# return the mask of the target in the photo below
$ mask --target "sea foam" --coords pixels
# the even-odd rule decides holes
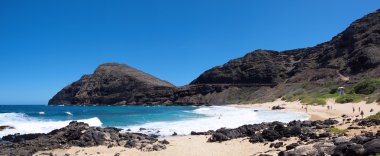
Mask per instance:
[[[215,130],[223,127],[228,128],[236,128],[245,124],[252,124],[264,122],[280,121],[281,122],[289,122],[293,120],[306,120],[310,117],[304,113],[289,112],[281,111],[274,111],[267,109],[261,109],[241,108],[222,106],[213,106],[209,107],[201,107],[190,112],[198,114],[207,116],[179,121],[161,122],[152,122],[139,125],[129,126],[123,129],[129,129],[134,132],[140,132],[148,134],[157,134],[161,136],[170,136],[175,132],[179,135],[189,135],[191,131],[196,131],[198,132],[211,130]],[[146,130],[140,131],[140,128],[145,128]]]
[[[45,120],[34,118],[22,113],[0,113],[0,125],[5,125],[14,127],[16,129],[6,129],[2,131],[0,131],[0,137],[11,134],[20,133],[20,134],[37,133],[47,133],[55,129],[61,128],[68,125],[72,120],[58,121],[49,120]],[[82,122],[88,123],[91,126],[99,126],[103,125],[99,118],[95,117],[87,119],[79,120],[77,121]]]

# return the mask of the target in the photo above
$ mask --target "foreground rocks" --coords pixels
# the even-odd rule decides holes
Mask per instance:
[[[379,137],[380,133],[378,131],[375,136],[373,133],[362,134],[352,138],[343,137],[331,138],[325,140],[319,141],[315,143],[296,147],[290,150],[280,152],[278,156],[294,156],[303,155],[318,156],[322,155],[345,156],[362,156],[375,155],[380,153],[380,141]]]
[[[60,148],[67,148],[73,146],[86,147],[97,146],[101,145],[110,147],[115,146],[123,146],[129,148],[136,148],[145,151],[156,151],[161,150],[166,148],[165,144],[169,144],[169,142],[165,140],[163,141],[158,141],[158,139],[144,134],[136,133],[120,133],[121,129],[113,128],[109,128],[91,127],[87,124],[81,122],[77,122],[73,121],[67,126],[63,128],[55,130],[49,133],[45,134],[33,134],[17,135],[19,134],[5,136],[1,139],[4,141],[7,141],[7,143],[0,143],[0,155],[7,155],[28,156],[38,151],[48,150]]]
[[[193,135],[209,135],[211,132],[211,136],[208,141],[211,142],[221,142],[238,138],[248,138],[250,143],[263,143],[267,145],[271,148],[277,149],[281,147],[285,147],[285,151],[279,151],[278,156],[321,156],[325,155],[342,156],[362,156],[375,155],[380,153],[380,131],[376,132],[372,132],[362,131],[357,135],[349,137],[345,132],[332,132],[327,130],[336,126],[341,125],[337,120],[331,119],[321,121],[294,121],[287,123],[273,122],[249,125],[244,125],[234,129],[230,129],[222,128],[215,131],[203,132],[194,132]],[[371,126],[375,123],[380,123],[380,121],[373,121],[369,122],[364,120],[355,120],[352,124]],[[282,142],[290,139],[291,138],[296,138],[297,142],[287,145]]]
[[[286,124],[280,122],[260,123],[262,124],[244,125],[239,127],[235,129],[226,129],[224,128],[216,130],[208,140],[210,142],[219,142],[237,138],[248,137],[250,142],[255,143],[259,142],[274,141],[283,138],[298,137],[302,140],[306,140],[310,139],[321,138],[329,137],[329,134],[323,133],[317,135],[316,131],[323,128],[328,128],[338,123],[338,121],[331,119],[323,121],[293,121]]]

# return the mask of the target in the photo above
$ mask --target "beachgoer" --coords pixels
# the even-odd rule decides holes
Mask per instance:
[[[360,114],[362,117],[363,120],[364,113],[362,110]],[[359,108],[360,108],[360,107],[359,106]]]

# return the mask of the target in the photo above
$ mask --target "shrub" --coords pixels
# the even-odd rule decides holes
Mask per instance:
[[[331,128],[326,129],[326,132],[339,133],[343,133],[349,131],[345,129],[341,129],[333,127]]]
[[[379,112],[374,115],[369,116],[364,120],[380,120],[380,112]]]
[[[338,90],[337,88],[334,88],[330,90],[329,93],[332,94],[336,94]]]
[[[324,94],[318,97],[326,99],[332,98],[336,98],[340,96],[339,94]]]
[[[318,105],[325,105],[326,103],[325,99],[323,98],[319,98],[307,97],[302,99],[301,98],[301,103],[313,105],[315,104]]]
[[[354,86],[354,89],[355,93],[359,94],[363,94],[367,95],[371,94],[377,89],[380,87],[380,79],[378,78],[368,78],[370,79],[366,79],[358,83]]]
[[[359,95],[355,94],[344,94],[346,95],[341,95],[336,98],[335,102],[339,103],[343,103],[356,102],[360,102],[361,98]]]
[[[326,104],[326,100],[322,98],[314,98],[314,100],[312,102],[313,104],[324,105]]]

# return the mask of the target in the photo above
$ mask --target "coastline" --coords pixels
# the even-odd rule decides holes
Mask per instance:
[[[342,104],[336,103],[334,99],[329,99],[326,101],[326,105],[307,105],[308,111],[301,107],[306,106],[306,105],[302,105],[300,101],[291,102],[287,102],[280,99],[277,99],[276,101],[256,104],[233,104],[228,106],[243,108],[271,108],[274,106],[280,106],[286,108],[281,111],[296,112],[300,112],[308,114],[310,116],[309,120],[313,121],[318,120],[324,120],[330,118],[337,118],[343,115],[347,115],[352,116],[360,115],[359,108],[364,112],[363,118],[376,114],[380,110],[380,106],[376,103],[370,103],[368,104],[364,101],[356,103],[348,103]],[[332,106],[332,110],[328,110],[326,106]],[[353,114],[353,107],[355,108],[355,112]],[[371,108],[374,110],[370,113]]]
[[[45,155],[51,153],[58,156],[67,154],[74,155],[126,155],[149,156],[181,155],[185,156],[190,155],[216,155],[220,156],[241,155],[257,155],[262,154],[277,155],[281,150],[285,150],[285,146],[278,148],[270,148],[268,143],[250,143],[247,138],[242,138],[234,139],[219,143],[211,143],[207,142],[210,135],[191,135],[187,136],[175,136],[160,138],[159,140],[167,139],[170,143],[165,150],[147,152],[139,150],[134,148],[114,147],[109,148],[105,146],[100,146],[84,148],[78,147],[71,147],[67,149],[57,149],[49,151],[42,151],[35,154],[36,155]],[[315,121],[316,120],[324,120],[330,118],[334,118],[342,123],[337,126],[339,128],[348,128],[349,124],[342,122],[342,116],[345,115],[355,118],[359,115],[358,108],[361,107],[362,112],[365,112],[363,117],[366,117],[380,111],[380,105],[375,103],[367,104],[365,102],[341,104],[335,103],[335,100],[328,100],[325,106],[308,106],[308,111],[306,112],[300,102],[286,102],[279,99],[275,101],[258,104],[233,104],[227,106],[242,108],[271,108],[279,105],[286,108],[280,111],[299,112],[307,113],[310,117],[309,120]],[[298,142],[297,138],[291,138],[282,142],[286,145]],[[359,134],[361,130],[353,130],[347,133],[350,137]],[[371,128],[373,127],[365,129],[373,132],[377,132],[378,128]],[[351,107],[355,107],[356,111],[354,114]],[[332,110],[328,110],[327,106],[332,106]],[[373,112],[369,111],[373,108]]]

